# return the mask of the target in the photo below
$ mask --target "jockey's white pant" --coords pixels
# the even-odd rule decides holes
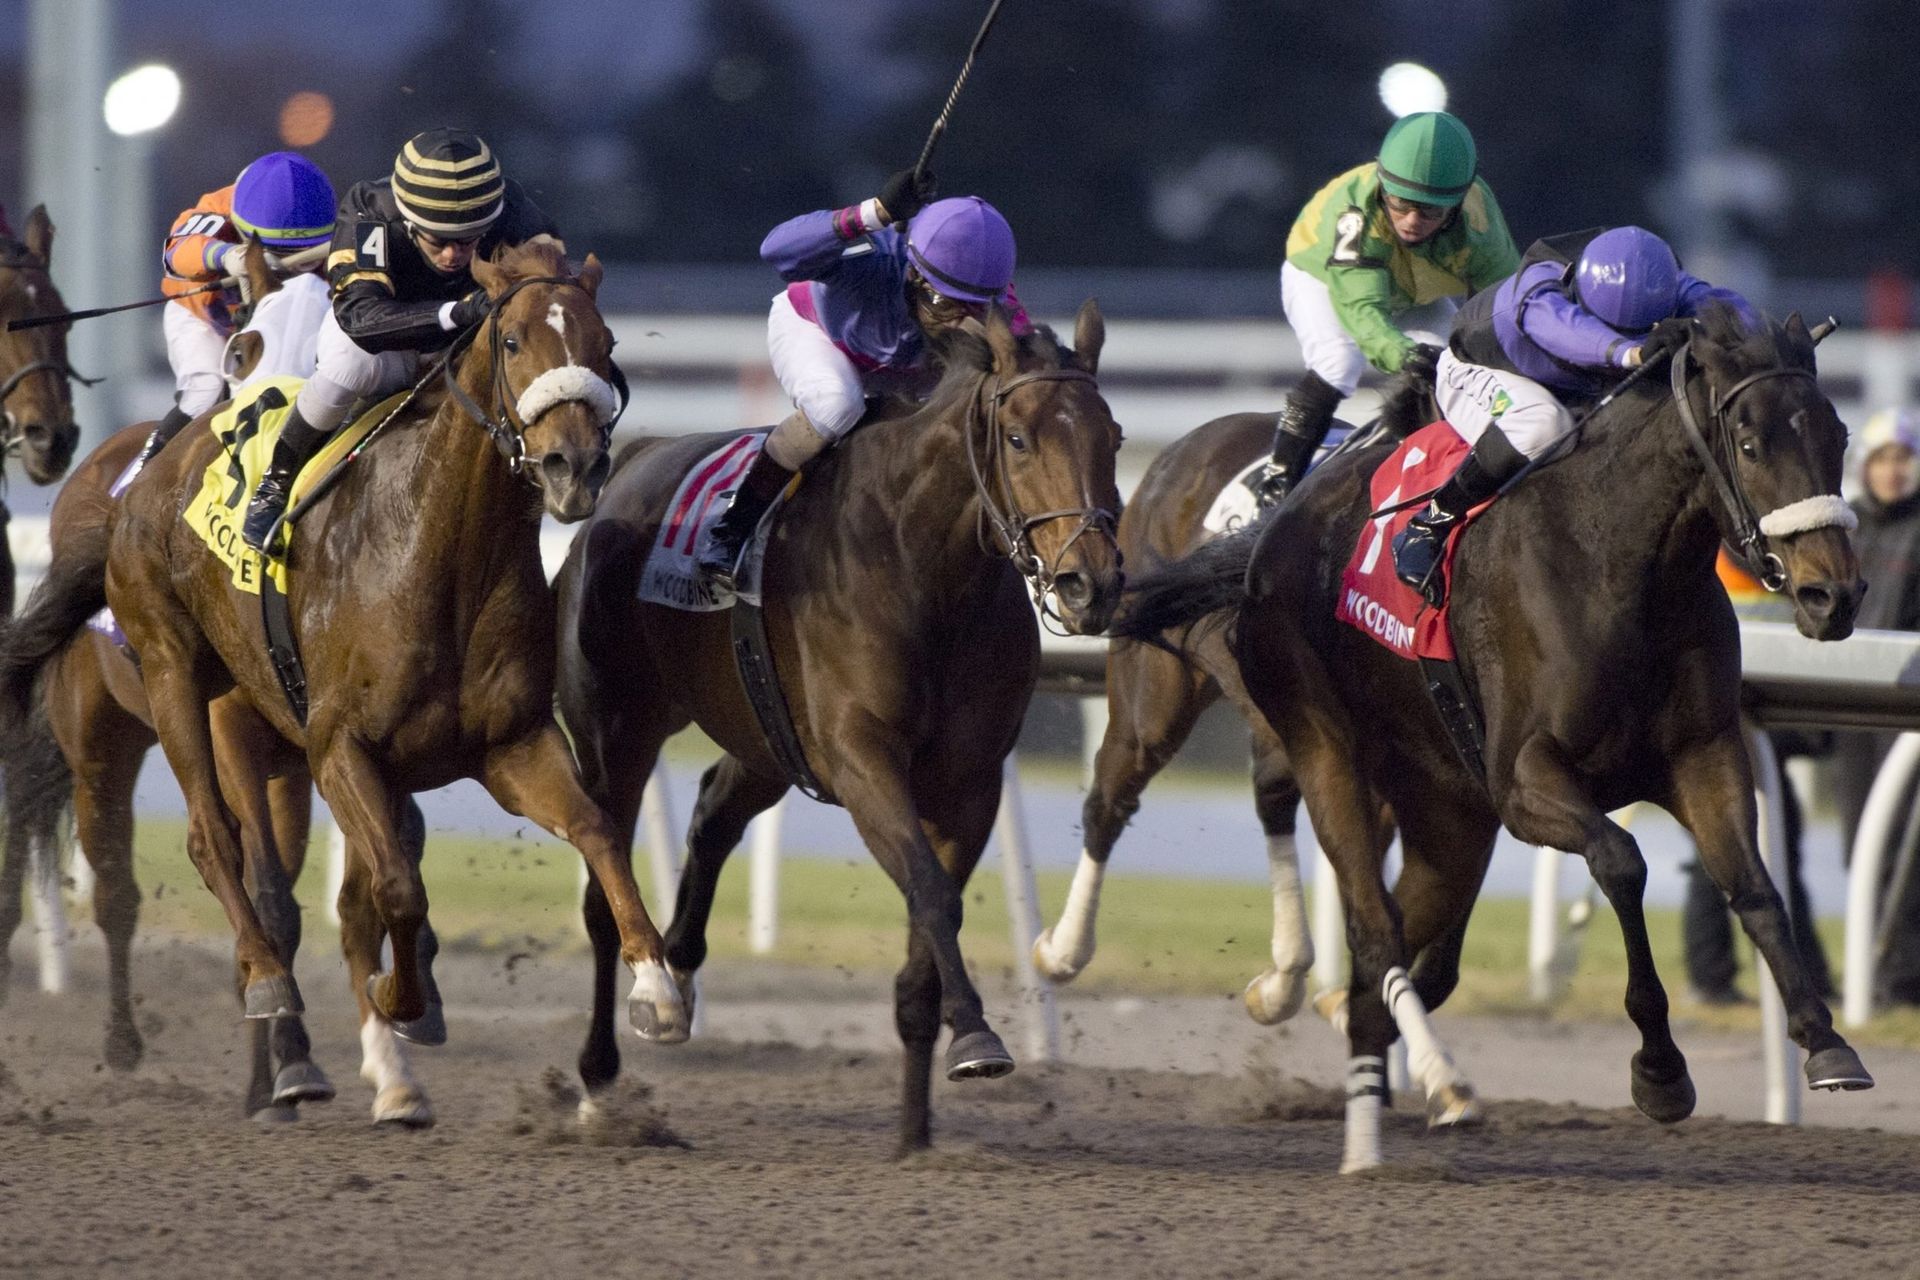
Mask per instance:
[[[412,351],[371,352],[361,347],[342,331],[330,307],[320,325],[316,346],[317,359],[314,371],[296,398],[296,407],[305,423],[325,433],[337,428],[355,399],[389,394],[411,386],[418,376],[421,363],[420,353]]]
[[[850,357],[835,346],[821,327],[799,316],[784,290],[772,300],[768,324],[768,348],[772,368],[777,381],[827,445],[836,441],[858,422],[865,411],[865,379]]]
[[[1308,272],[1284,262],[1280,275],[1283,312],[1299,341],[1305,366],[1343,396],[1352,395],[1367,367],[1367,359],[1339,317],[1327,285]],[[1410,309],[1393,316],[1395,326],[1415,341],[1444,347],[1457,304],[1451,299],[1442,299]]]
[[[227,337],[183,304],[176,301],[163,306],[162,321],[169,363],[174,375],[176,406],[190,417],[198,417],[229,396],[223,366]]]
[[[1497,425],[1514,448],[1529,458],[1537,458],[1548,446],[1572,429],[1573,418],[1552,391],[1535,381],[1515,373],[1461,361],[1448,348],[1438,360],[1435,382],[1435,398],[1443,417],[1469,445],[1476,442],[1489,426]]]

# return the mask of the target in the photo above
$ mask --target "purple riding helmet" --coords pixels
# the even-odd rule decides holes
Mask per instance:
[[[232,222],[240,231],[257,236],[270,251],[287,252],[326,243],[332,238],[335,225],[335,196],[329,180],[315,164],[295,152],[277,152],[264,155],[247,166],[236,179],[232,197]]]
[[[1629,333],[1641,333],[1674,314],[1681,282],[1681,270],[1673,250],[1658,236],[1635,225],[1607,230],[1589,242],[1578,263],[1574,285],[1578,301],[1612,328]]]
[[[976,196],[942,199],[926,206],[909,222],[908,258],[934,291],[944,296],[972,303],[999,301],[1013,280],[1016,257],[1015,241],[1009,224],[994,207]]]

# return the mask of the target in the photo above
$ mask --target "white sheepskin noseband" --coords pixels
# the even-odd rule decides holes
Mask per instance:
[[[516,406],[520,421],[530,425],[542,414],[562,402],[579,401],[589,405],[602,425],[610,423],[616,415],[618,408],[616,392],[609,383],[591,370],[576,364],[549,369],[536,377],[520,396]]]
[[[1781,538],[1804,532],[1831,527],[1852,531],[1858,527],[1858,519],[1852,508],[1838,495],[1821,494],[1788,504],[1769,513],[1760,519],[1760,532],[1768,538]]]

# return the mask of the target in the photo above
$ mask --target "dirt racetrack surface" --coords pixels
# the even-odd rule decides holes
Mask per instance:
[[[898,1062],[876,1037],[847,1036],[855,1047],[702,1039],[670,1051],[623,1041],[630,1085],[598,1127],[580,1126],[569,1091],[587,981],[580,957],[443,956],[452,1043],[413,1056],[440,1119],[429,1132],[386,1132],[369,1125],[370,1090],[357,1079],[358,1044],[337,968],[316,956],[302,971],[317,1055],[342,1095],[270,1131],[238,1114],[246,1060],[221,956],[202,945],[143,945],[136,977],[149,1056],[134,1074],[116,1077],[100,1061],[101,999],[98,949],[81,951],[74,994],[43,997],[18,973],[0,1015],[0,1274],[96,1276],[726,1276],[1401,1276],[1920,1276],[1920,1137],[1870,1129],[1784,1128],[1700,1118],[1663,1130],[1632,1111],[1496,1100],[1478,1131],[1429,1136],[1405,1102],[1386,1131],[1387,1171],[1352,1179],[1335,1176],[1342,1136],[1336,1075],[1306,1085],[1273,1068],[1189,1072],[1077,1066],[1024,1068],[1003,1081],[936,1086],[936,1151],[892,1160]],[[736,967],[707,984],[776,992],[791,1017],[855,990],[883,1024],[886,981]]]

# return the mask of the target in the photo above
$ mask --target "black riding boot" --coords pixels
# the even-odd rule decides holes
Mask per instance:
[[[276,442],[271,460],[250,501],[242,527],[242,540],[255,551],[264,550],[267,538],[286,509],[294,479],[300,469],[318,450],[330,433],[308,425],[296,406],[286,421]]]
[[[1405,530],[1395,536],[1392,547],[1397,578],[1418,590],[1436,608],[1445,602],[1446,584],[1441,570],[1448,536],[1469,510],[1494,496],[1502,486],[1528,464],[1527,457],[1514,448],[1497,425],[1489,425],[1456,472],[1435,492],[1427,509],[1414,517]]]
[[[1281,501],[1303,477],[1328,432],[1334,414],[1343,397],[1339,391],[1312,372],[1308,372],[1294,387],[1277,423],[1270,461],[1256,480],[1255,491],[1262,507],[1274,505]]]
[[[145,467],[185,425],[193,419],[176,405],[162,418],[148,437],[136,459],[136,471]]]
[[[717,588],[734,590],[740,557],[766,512],[795,474],[776,462],[763,447],[736,488],[729,496],[729,505],[710,529],[709,536],[696,553],[696,566],[706,579]]]

